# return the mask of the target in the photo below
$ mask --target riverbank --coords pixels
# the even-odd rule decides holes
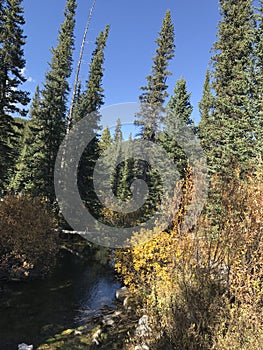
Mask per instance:
[[[136,329],[138,323],[138,319],[132,310],[125,310],[119,307],[118,309],[110,308],[102,310],[101,315],[93,318],[83,326],[73,329],[68,329],[50,338],[42,345],[37,348],[39,350],[67,350],[72,349],[85,350],[102,349],[100,350],[129,349],[130,340]]]
[[[97,349],[104,350],[150,350],[153,343],[153,336],[150,324],[149,318],[146,314],[142,315],[142,310],[138,313],[138,306],[126,287],[122,287],[116,291],[115,307],[105,307],[98,311],[99,315],[91,317],[85,324],[80,327],[71,329],[67,329],[47,339],[44,344],[40,345],[36,350],[72,350],[76,349],[81,350],[93,350]]]
[[[1,314],[0,323],[0,349],[9,350],[17,350],[17,345],[23,343],[34,344],[34,350],[48,338],[69,328],[77,328],[85,324],[89,318],[99,314],[98,313],[104,306],[112,308],[116,290],[120,287],[120,283],[115,279],[115,272],[104,250],[96,250],[89,251],[87,247],[85,259],[76,254],[72,254],[67,250],[63,249],[52,274],[43,279],[36,279],[32,280],[2,283],[3,290],[0,294],[0,310]],[[75,250],[78,243],[75,241],[74,251],[79,253],[85,250],[84,245]],[[73,249],[70,240],[68,244]]]

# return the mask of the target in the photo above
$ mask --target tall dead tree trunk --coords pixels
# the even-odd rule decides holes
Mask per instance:
[[[68,118],[67,125],[67,134],[68,134],[72,126],[73,122],[73,115],[75,104],[75,102],[77,91],[79,80],[80,69],[81,67],[84,50],[88,31],[92,17],[96,2],[96,0],[93,0],[91,8],[89,14],[82,41],[79,58],[76,71],[72,96]]]

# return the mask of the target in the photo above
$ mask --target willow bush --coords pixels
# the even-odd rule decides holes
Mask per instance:
[[[15,278],[22,279],[30,277],[41,276],[47,273],[52,265],[56,254],[58,250],[58,245],[57,232],[55,229],[55,220],[52,213],[40,199],[33,199],[27,196],[16,197],[14,196],[7,196],[0,204],[0,274],[1,278]]]
[[[174,219],[173,227],[167,232],[158,231],[152,232],[145,230],[133,237],[133,248],[118,252],[116,268],[123,277],[124,282],[137,299],[138,303],[151,318],[153,333],[151,346],[159,350],[168,348],[189,350],[206,349],[228,350],[233,349],[263,349],[262,306],[262,280],[262,268],[263,258],[262,239],[263,189],[262,174],[253,174],[243,180],[237,171],[230,182],[223,184],[215,177],[212,186],[220,187],[221,202],[225,215],[221,218],[220,229],[216,233],[208,213],[201,215],[196,226],[187,232],[181,232],[181,225],[192,197],[191,190],[192,177],[188,176],[183,187],[185,190],[181,199],[181,205]]]

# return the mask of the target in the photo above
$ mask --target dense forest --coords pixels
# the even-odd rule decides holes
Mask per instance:
[[[151,69],[139,96],[140,110],[134,117],[134,124],[139,132],[135,137],[131,134],[128,140],[124,140],[121,119],[117,120],[114,134],[107,127],[102,131],[100,110],[104,103],[103,81],[104,69],[104,53],[111,26],[103,27],[96,39],[85,84],[77,80],[74,98],[69,80],[73,72],[74,31],[77,0],[67,0],[64,12],[64,20],[59,29],[56,47],[51,48],[52,57],[42,86],[38,86],[31,101],[28,92],[23,90],[24,77],[22,73],[26,63],[23,50],[26,40],[23,30],[24,23],[23,0],[5,0],[0,2],[0,189],[1,193],[0,212],[0,279],[7,280],[14,278],[23,280],[47,276],[59,249],[59,232],[63,229],[71,229],[62,214],[55,194],[54,175],[57,154],[63,140],[83,118],[89,118],[89,130],[83,130],[91,141],[82,154],[78,169],[78,187],[83,204],[96,219],[112,228],[142,227],[127,242],[126,246],[114,250],[116,272],[129,291],[137,315],[147,314],[151,330],[137,349],[219,349],[263,349],[263,269],[263,241],[262,237],[263,193],[262,157],[263,151],[263,0],[219,0],[220,10],[217,38],[211,50],[212,54],[204,81],[202,98],[199,104],[200,122],[195,126],[191,116],[193,110],[186,80],[182,78],[175,82],[172,96],[168,94],[167,78],[171,75],[169,64],[175,56],[175,27],[169,9],[165,14],[155,42],[156,48]],[[113,193],[119,202],[129,203],[135,195],[132,185],[138,179],[147,183],[148,195],[142,206],[134,212],[115,211],[102,204],[93,182],[94,169],[101,156],[111,145],[115,147],[103,165],[111,175],[107,180]],[[171,198],[166,198],[161,174],[144,159],[132,158],[134,139],[148,145],[153,144],[162,148],[167,156],[177,166],[176,176],[172,168],[163,169],[169,178],[178,177]],[[193,198],[200,198],[196,184],[196,171],[206,174],[207,197],[202,209],[191,225],[185,225]],[[157,223],[153,228],[143,225],[161,209],[164,205],[167,216],[172,216],[166,228]],[[194,147],[189,135],[199,142],[206,164],[194,163],[188,158]],[[117,349],[135,349],[132,330],[127,329],[126,340]],[[144,153],[153,151],[145,148]]]

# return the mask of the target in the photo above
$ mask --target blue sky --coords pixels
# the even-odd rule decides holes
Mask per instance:
[[[86,81],[88,74],[88,66],[96,37],[100,31],[109,23],[111,27],[105,55],[105,73],[103,83],[105,91],[105,106],[119,103],[132,102],[137,102],[140,92],[139,87],[145,84],[145,78],[150,72],[156,47],[155,41],[161,26],[163,18],[167,9],[171,9],[172,19],[175,27],[176,43],[175,57],[169,67],[173,74],[168,80],[169,88],[169,94],[173,92],[176,80],[183,76],[186,80],[188,89],[192,94],[191,102],[195,108],[192,117],[197,123],[199,119],[198,104],[201,98],[205,74],[211,55],[210,50],[216,38],[217,25],[219,19],[218,2],[209,0],[135,0],[131,1],[123,0],[97,0],[90,27],[81,73],[81,80]],[[25,56],[27,63],[25,72],[28,78],[25,88],[33,94],[36,84],[42,84],[51,58],[50,48],[56,45],[59,27],[63,19],[63,11],[67,0],[24,0],[24,5],[26,24],[24,30],[27,37],[27,43],[25,47]],[[76,63],[79,53],[79,49],[92,0],[79,0],[76,19],[76,49],[74,55]],[[73,77],[70,83],[73,84]]]

